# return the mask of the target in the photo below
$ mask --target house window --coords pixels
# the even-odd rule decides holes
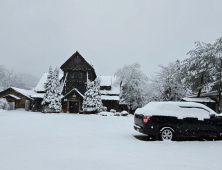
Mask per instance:
[[[100,86],[100,90],[111,90],[111,86]]]
[[[81,79],[82,77],[82,73],[80,72],[74,72],[73,74],[73,78],[77,79]]]
[[[77,64],[79,64],[81,61],[81,59],[79,58],[74,58],[74,62]]]

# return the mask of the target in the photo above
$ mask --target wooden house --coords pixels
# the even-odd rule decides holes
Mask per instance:
[[[82,110],[82,105],[84,93],[86,92],[87,80],[94,81],[96,77],[96,74],[94,69],[92,65],[87,62],[81,55],[78,51],[72,55],[60,68],[64,72],[64,76],[62,80],[64,84],[62,91],[63,96],[62,101],[62,108],[64,112],[75,113],[79,113],[80,110]]]
[[[93,81],[97,78],[96,73],[92,65],[87,62],[81,55],[77,50],[64,64],[62,64],[60,68],[62,72],[59,77],[61,85],[61,89],[63,97],[62,98],[62,111],[70,113],[78,113],[82,110],[82,106],[84,95],[86,91],[87,83],[88,80]],[[101,83],[100,88],[101,98],[104,106],[107,107],[107,110],[114,109],[119,111],[119,102],[120,86],[114,86],[115,77],[111,76],[99,76]],[[34,104],[33,111],[41,111],[42,109],[41,103],[45,93],[45,87],[47,80],[48,73],[44,73],[42,77],[36,87],[35,90],[36,93],[31,96],[35,99]]]
[[[12,87],[9,88],[5,90],[0,92],[0,98],[5,98],[10,105],[11,109],[24,108],[25,108],[26,104],[30,105],[30,103],[34,100],[31,96],[35,93],[33,90],[28,90]]]

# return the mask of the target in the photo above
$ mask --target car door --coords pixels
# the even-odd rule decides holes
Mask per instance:
[[[198,118],[194,117],[184,117],[182,121],[181,122],[181,135],[184,136],[191,136],[189,137],[193,136],[194,137],[200,135],[198,134],[199,132],[199,122]]]
[[[211,118],[206,118],[208,119],[203,119],[205,120],[201,122],[201,136],[205,136],[207,137],[212,136],[210,137],[217,136],[216,133],[217,135],[216,123],[215,119]]]
[[[206,110],[202,108],[194,107],[183,107],[182,109],[184,118],[183,119],[181,127],[181,131],[184,137],[185,136],[190,136],[195,137],[202,136],[207,133],[212,127],[210,126],[211,122],[209,119],[210,119],[209,111]]]

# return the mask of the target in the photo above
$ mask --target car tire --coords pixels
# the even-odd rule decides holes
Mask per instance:
[[[174,136],[174,133],[172,129],[170,128],[162,128],[160,132],[160,137],[159,135],[160,140],[165,141],[172,141]]]

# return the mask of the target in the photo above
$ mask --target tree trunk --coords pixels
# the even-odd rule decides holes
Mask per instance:
[[[199,98],[201,93],[202,88],[200,89],[199,89],[198,93],[197,98]]]
[[[198,92],[197,98],[199,98],[201,93],[202,88],[200,88]],[[202,86],[203,82],[204,73],[202,73],[201,78],[201,84]]]

